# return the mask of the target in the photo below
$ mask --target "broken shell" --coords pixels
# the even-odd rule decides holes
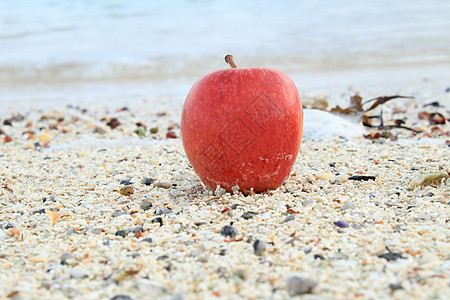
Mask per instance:
[[[449,174],[445,171],[438,171],[440,172],[425,173],[421,173],[413,178],[410,183],[408,187],[409,191],[420,185],[429,185],[435,182],[440,182],[443,180],[441,179],[449,178]]]

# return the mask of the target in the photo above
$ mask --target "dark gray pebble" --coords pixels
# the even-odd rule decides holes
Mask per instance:
[[[126,230],[120,230],[116,231],[115,235],[118,236],[126,237],[128,233],[128,231]]]
[[[397,290],[404,289],[402,285],[397,283],[392,283],[394,284],[389,284],[389,287],[391,291],[393,291]]]
[[[219,255],[223,256],[227,255],[226,254],[227,249],[223,249],[225,248],[221,249],[220,250]]]
[[[253,218],[256,214],[255,212],[249,211],[243,214],[242,215],[241,217],[247,220]]]
[[[132,298],[126,295],[117,295],[113,297],[109,300],[132,300]]]
[[[205,222],[195,222],[194,225],[198,227],[202,226],[200,225],[204,225],[207,223]]]
[[[347,222],[340,220],[332,223],[335,223],[333,224],[341,228],[348,228],[349,226],[349,224]]]
[[[152,240],[153,239],[149,237],[142,240],[144,242],[150,243],[149,244],[153,242]]]
[[[290,276],[286,281],[287,287],[289,294],[293,296],[305,294],[307,293],[311,293],[313,289],[318,285],[317,281],[313,279],[301,277],[299,276]]]
[[[3,229],[7,230],[8,229],[16,227],[11,223],[8,222],[2,226],[3,228]]]
[[[255,255],[260,256],[261,256],[266,249],[267,248],[267,244],[262,240],[258,239],[253,243],[253,247]]]
[[[232,238],[237,236],[238,232],[238,230],[231,225],[227,225],[223,227],[222,227],[221,231],[221,235],[225,236],[226,237],[228,236]]]
[[[142,182],[142,184],[146,185],[150,185],[154,183],[154,179],[152,178],[143,178],[141,182]]]
[[[387,260],[388,261],[394,261],[398,259],[404,259],[404,258],[400,252],[392,252],[388,250],[390,252],[388,252],[381,254],[378,255],[379,258],[383,258]]]
[[[348,180],[361,181],[376,180],[376,177],[375,176],[365,175],[356,175],[349,177]]]
[[[238,204],[232,204],[231,207],[232,210],[234,210],[240,205]]]
[[[158,217],[151,220],[152,223],[159,223],[161,227],[162,225],[163,227],[163,221],[161,217]]]
[[[326,260],[325,259],[325,257],[323,255],[319,254],[314,254],[314,259]]]
[[[34,213],[32,214],[41,214],[45,213],[45,208],[40,209],[32,212]]]
[[[127,185],[132,185],[132,184],[131,180],[133,179],[123,179],[125,180],[121,180],[120,183],[122,185],[129,186]]]
[[[153,205],[150,200],[149,200],[146,198],[142,200],[140,204],[140,208],[146,211],[147,210],[149,210],[152,206],[153,208]]]

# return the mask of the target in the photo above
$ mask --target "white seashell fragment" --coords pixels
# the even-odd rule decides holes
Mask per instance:
[[[440,172],[425,173],[421,173],[414,177],[411,181],[408,187],[409,190],[413,190],[416,187],[420,185],[429,185],[435,182],[440,182],[444,179],[449,177],[448,173],[445,171],[438,171]]]

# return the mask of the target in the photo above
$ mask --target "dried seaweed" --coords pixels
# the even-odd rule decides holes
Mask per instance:
[[[370,116],[364,115],[361,118],[362,124],[367,127],[376,128],[381,130],[385,129],[389,129],[396,128],[409,130],[416,133],[420,133],[421,131],[403,125],[405,122],[402,120],[396,120],[394,125],[384,125],[383,115],[383,111],[381,110],[379,115]],[[374,126],[373,121],[374,120],[379,120],[379,124]]]
[[[393,96],[383,96],[375,98],[366,101],[361,105],[363,106],[371,102],[375,101],[375,103],[367,109],[363,111],[367,112],[374,109],[379,106],[385,103],[394,99],[402,99],[400,98],[407,99],[411,99],[415,98],[411,96],[406,96],[397,95]]]

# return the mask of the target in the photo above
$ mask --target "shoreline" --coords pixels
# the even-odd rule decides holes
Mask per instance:
[[[190,87],[203,75],[207,74],[211,69],[200,69],[191,74],[177,73],[175,77],[169,74],[165,77],[144,76],[139,79],[129,80],[119,79],[115,80],[103,79],[105,80],[74,79],[65,84],[57,84],[32,82],[22,85],[10,85],[5,83],[0,95],[1,113],[3,114],[21,110],[25,112],[30,109],[64,109],[66,105],[92,107],[109,107],[114,110],[126,106],[133,108],[140,106],[146,109],[150,109],[152,105],[157,108],[169,109],[179,113]],[[346,105],[351,94],[360,93],[364,98],[400,93],[411,96],[420,95],[425,98],[438,97],[444,105],[450,105],[450,93],[446,92],[450,85],[450,63],[424,63],[422,64],[404,64],[399,66],[381,65],[368,66],[357,68],[342,68],[326,70],[322,69],[302,70],[300,66],[293,68],[287,65],[273,66],[289,75],[293,80],[303,97],[307,98],[323,95],[333,104]],[[227,68],[225,64],[220,61],[214,69]]]

